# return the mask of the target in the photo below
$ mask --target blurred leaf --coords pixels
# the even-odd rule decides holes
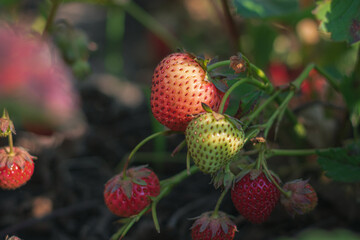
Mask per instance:
[[[234,0],[234,4],[239,15],[245,18],[262,18],[280,16],[285,15],[289,15],[299,10],[299,5],[298,0],[270,0],[272,1],[266,0]]]
[[[360,0],[326,0],[324,1],[319,1],[317,8],[313,12],[316,17],[321,21],[320,29],[325,32],[331,33],[331,39],[335,41],[346,41],[352,44],[360,40]]]
[[[329,151],[318,153],[319,159],[318,157],[318,162],[321,166],[326,172],[326,175],[336,181],[347,182],[353,182],[360,181],[360,153],[359,155],[360,143],[358,142],[350,145],[344,148],[338,148],[329,150]]]

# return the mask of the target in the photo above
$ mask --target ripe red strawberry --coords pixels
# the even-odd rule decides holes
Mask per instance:
[[[245,135],[240,125],[235,120],[228,116],[213,112],[202,114],[190,122],[185,133],[188,150],[195,163],[202,172],[212,174],[218,171],[222,167],[226,165],[241,149],[244,143]]]
[[[26,150],[20,147],[13,147],[13,154],[10,153],[10,147],[0,148],[0,187],[4,189],[15,189],[23,185],[30,179],[33,174],[34,170],[34,163],[33,161],[34,157],[29,154]]]
[[[194,223],[191,229],[192,229],[191,234],[192,240],[230,240],[234,239],[235,233],[237,229],[236,225],[228,218],[226,214],[222,212],[218,212],[218,216],[212,216],[212,212],[208,212],[201,214]]]
[[[187,125],[194,117],[194,115],[204,111],[200,103],[204,103],[210,106],[214,111],[218,110],[222,98],[224,94],[216,88],[214,84],[209,81],[206,71],[202,67],[192,56],[186,53],[173,53],[164,58],[158,65],[155,70],[152,78],[151,99],[151,107],[154,117],[162,124],[174,131],[185,131]]]
[[[293,217],[297,214],[302,215],[311,211],[316,207],[318,199],[315,191],[312,186],[308,183],[308,179],[304,181],[300,179],[298,179],[287,183],[282,187],[286,191],[290,191],[292,196],[288,197],[282,194],[281,198],[281,202],[289,214]]]
[[[240,214],[244,216],[248,220],[253,223],[259,224],[265,221],[270,215],[275,206],[279,200],[280,196],[280,192],[273,183],[269,181],[269,180],[264,173],[258,170],[254,170],[247,174],[235,183],[235,185],[231,191],[231,196],[233,204]]]
[[[116,215],[123,217],[129,217],[137,214],[140,212],[151,203],[151,199],[148,197],[156,197],[160,192],[160,185],[159,180],[156,174],[152,171],[148,169],[141,166],[142,167],[131,168],[126,171],[126,177],[124,178],[122,173],[117,175],[112,178],[106,183],[104,193],[104,199],[107,206],[110,211]]]

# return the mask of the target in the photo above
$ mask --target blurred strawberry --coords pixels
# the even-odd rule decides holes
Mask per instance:
[[[49,42],[40,37],[32,34],[23,27],[10,27],[0,22],[0,102],[6,105],[14,114],[14,119],[20,117],[23,122],[29,123],[50,128],[62,126],[68,123],[70,118],[78,115],[79,107],[78,97],[73,87],[71,76],[63,63],[56,50]]]
[[[269,67],[268,70],[271,82],[272,82],[274,86],[279,86],[284,85],[290,82],[291,80],[286,66],[284,63],[276,62],[272,62]]]

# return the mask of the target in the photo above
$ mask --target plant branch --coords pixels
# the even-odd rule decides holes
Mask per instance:
[[[338,92],[340,91],[339,81],[338,81],[324,70],[324,69],[316,65],[314,66],[317,71],[324,77],[325,77],[331,86]]]
[[[43,36],[45,36],[45,34],[49,33],[53,24],[53,22],[55,18],[57,10],[60,4],[60,0],[52,0],[51,3],[51,7],[49,15],[47,19],[45,27],[43,32]]]
[[[225,22],[228,29],[231,41],[233,46],[233,50],[236,52],[240,51],[239,36],[235,22],[230,12],[229,7],[228,0],[221,0],[221,3],[225,17],[226,22]]]
[[[231,187],[228,187],[224,189],[219,198],[217,202],[214,210],[212,214],[212,217],[216,217],[218,216],[218,212],[221,204],[225,196],[230,188]]]
[[[167,130],[165,131],[163,131],[155,133],[142,140],[132,151],[129,156],[125,163],[123,170],[123,174],[124,178],[126,175],[126,171],[130,161],[135,154],[139,149],[141,147],[146,143],[151,140],[159,136],[164,135],[169,135],[178,132]]]
[[[320,152],[325,152],[331,150],[331,148],[327,148],[325,149],[271,149],[267,150],[266,155],[266,157],[281,156],[301,156],[312,155],[316,154]]]

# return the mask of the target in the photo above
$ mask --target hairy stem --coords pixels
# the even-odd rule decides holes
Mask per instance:
[[[127,176],[126,175],[126,171],[130,161],[135,154],[139,149],[141,147],[146,143],[155,138],[162,135],[169,135],[177,132],[174,131],[166,130],[167,131],[163,131],[155,133],[142,140],[132,151],[129,156],[126,162],[125,163],[123,170],[123,177]]]
[[[222,202],[225,196],[230,188],[231,187],[228,187],[224,189],[219,198],[217,202],[214,210],[212,214],[213,217],[217,217],[218,215],[219,209]]]

